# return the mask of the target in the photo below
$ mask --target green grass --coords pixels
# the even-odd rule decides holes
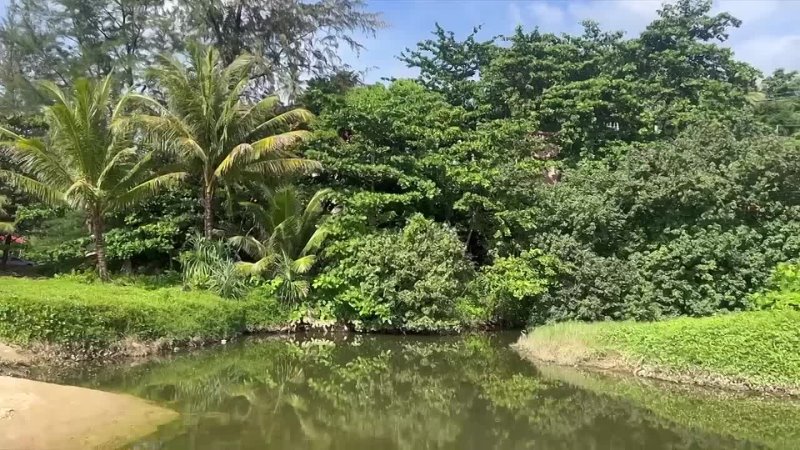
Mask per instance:
[[[258,299],[253,297],[241,301],[227,300],[206,292],[186,292],[177,287],[148,288],[140,286],[123,286],[116,284],[89,283],[73,279],[37,279],[0,277],[0,340],[20,344],[37,342],[85,347],[102,347],[126,339],[152,341],[160,339],[183,341],[198,338],[205,341],[233,337],[248,330],[268,328],[286,320],[284,309],[278,306],[274,299]]]
[[[737,313],[705,318],[682,318],[650,323],[614,322],[592,323],[567,323],[541,327],[533,330],[520,343],[522,350],[529,353],[534,357],[558,363],[600,365],[634,368],[648,368],[685,377],[700,377],[715,384],[737,384],[764,389],[787,388],[794,390],[800,387],[800,311],[785,310]]]

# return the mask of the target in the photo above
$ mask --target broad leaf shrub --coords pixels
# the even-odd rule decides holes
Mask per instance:
[[[361,328],[374,329],[421,331],[446,330],[458,328],[457,301],[464,296],[468,280],[473,276],[473,267],[466,257],[463,245],[453,230],[416,214],[402,230],[377,232],[363,235],[330,245],[324,257],[331,262],[314,281],[319,307]]]
[[[573,320],[594,321],[635,319],[640,320],[649,320],[658,317],[657,307],[645,301],[642,294],[645,282],[641,271],[626,260],[610,256],[600,256],[586,249],[562,247],[557,253],[561,262],[561,268],[550,289],[543,294],[539,304],[531,310],[529,321],[530,325]]]
[[[757,309],[768,310],[783,310],[788,309],[800,311],[800,264],[783,263],[778,265],[772,274],[765,290],[752,295],[753,306]]]
[[[0,288],[0,339],[21,344],[40,342],[87,348],[102,348],[122,339],[131,338],[143,341],[162,339],[186,342],[196,337],[204,341],[230,338],[246,331],[274,327],[287,316],[274,300],[255,297],[240,301],[225,300],[211,293],[182,291],[178,288],[145,289],[140,287],[111,284],[81,282],[74,279],[43,279],[39,280],[3,278]]]
[[[613,152],[621,155],[617,160],[588,162],[566,172],[562,184],[537,190],[535,207],[504,214],[517,247],[538,247],[560,259],[566,267],[543,299],[550,313],[531,318],[531,324],[565,320],[647,320],[680,315],[703,316],[722,310],[736,311],[751,308],[749,296],[763,287],[776,264],[800,258],[800,148],[787,139],[772,137],[741,138],[721,126],[709,125],[689,130],[672,141],[621,146]]]
[[[558,272],[561,268],[557,259],[538,250],[533,250],[528,252],[523,252],[520,256],[502,257],[495,260],[493,264],[484,267],[470,285],[469,294],[474,313],[480,314],[479,319],[486,323],[511,327],[519,327],[525,325],[530,317],[547,317],[550,313],[541,299],[551,285]]]

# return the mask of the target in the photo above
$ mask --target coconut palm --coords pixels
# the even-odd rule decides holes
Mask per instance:
[[[121,210],[153,195],[161,188],[177,183],[185,175],[180,172],[156,174],[152,172],[153,153],[140,150],[133,142],[134,132],[124,124],[123,99],[114,105],[112,98],[112,79],[110,76],[98,82],[82,79],[77,79],[71,92],[65,92],[51,82],[42,83],[42,89],[52,98],[53,104],[45,108],[44,115],[48,130],[44,139],[24,137],[1,127],[0,132],[7,140],[0,142],[4,151],[20,171],[0,170],[0,176],[16,187],[52,205],[63,204],[84,211],[94,240],[98,272],[101,279],[108,280],[108,274],[104,238],[105,226],[104,219],[108,214]]]
[[[323,202],[330,190],[319,190],[304,207],[297,192],[293,187],[282,187],[272,195],[266,208],[257,204],[245,202],[241,205],[254,216],[256,225],[250,234],[230,238],[231,244],[257,261],[251,263],[243,262],[239,264],[243,271],[255,276],[274,277],[280,281],[279,296],[283,299],[289,301],[299,300],[307,296],[309,289],[308,281],[304,277],[316,261],[316,253],[322,245],[327,233],[326,228],[319,223],[325,213]]]
[[[214,226],[213,196],[223,182],[272,180],[291,173],[309,170],[318,167],[317,162],[297,157],[288,151],[293,145],[310,137],[310,132],[296,128],[310,121],[314,115],[304,109],[296,109],[280,112],[280,100],[275,97],[269,97],[255,103],[246,102],[243,97],[254,61],[251,56],[243,55],[226,67],[213,47],[193,46],[188,58],[188,67],[178,58],[166,56],[160,57],[160,66],[152,72],[166,96],[166,104],[162,105],[153,99],[145,96],[139,96],[139,100],[150,109],[150,113],[137,116],[137,120],[158,139],[181,157],[191,174],[199,177],[202,185],[201,197],[204,209],[204,237],[211,238]]]

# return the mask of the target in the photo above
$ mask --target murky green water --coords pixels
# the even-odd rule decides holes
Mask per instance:
[[[508,347],[515,335],[484,335],[455,337],[345,336],[331,339],[296,338],[248,342],[128,368],[107,369],[71,382],[101,389],[130,393],[181,411],[183,418],[125,448],[182,450],[345,449],[349,450],[498,449],[723,449],[800,448],[800,408],[796,403],[667,388],[629,379],[622,380],[551,368],[536,369]]]

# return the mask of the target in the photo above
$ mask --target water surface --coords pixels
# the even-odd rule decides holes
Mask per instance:
[[[129,393],[172,408],[181,413],[180,419],[125,449],[198,450],[329,449],[333,450],[516,449],[556,450],[565,449],[800,449],[800,409],[796,403],[689,390],[552,368],[538,369],[520,358],[510,347],[514,334],[440,337],[376,336],[347,335],[321,339],[304,336],[245,342],[133,367],[104,369],[69,381],[96,388]]]

